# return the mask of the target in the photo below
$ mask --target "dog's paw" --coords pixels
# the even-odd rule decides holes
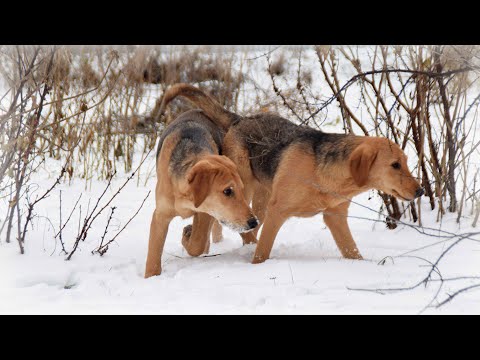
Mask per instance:
[[[361,254],[357,251],[349,251],[351,252],[347,252],[344,256],[344,258],[348,259],[359,260],[363,260],[363,258]]]
[[[192,234],[192,225],[188,225],[184,227],[182,237],[182,244],[187,251],[189,246],[191,234]]]
[[[162,268],[160,267],[153,267],[155,268],[147,269],[146,270],[144,276],[145,280],[146,279],[153,276],[157,276],[161,274],[162,270]]]
[[[266,258],[262,256],[258,255],[254,255],[254,256],[251,263],[254,264],[259,264],[264,262],[269,258]]]
[[[190,237],[192,233],[192,225],[188,225],[184,227],[183,232],[183,237],[186,238],[190,238]]]

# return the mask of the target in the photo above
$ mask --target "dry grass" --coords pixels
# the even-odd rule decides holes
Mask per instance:
[[[69,179],[79,176],[87,182],[93,179],[106,179],[117,170],[132,171],[134,155],[143,158],[155,145],[163,125],[154,121],[158,103],[165,89],[177,82],[192,83],[213,95],[227,109],[242,114],[260,111],[277,111],[293,121],[314,127],[325,128],[327,124],[343,124],[344,132],[366,135],[386,136],[416,156],[417,164],[414,170],[426,190],[426,198],[440,219],[446,211],[457,212],[459,221],[468,208],[479,216],[480,206],[477,185],[477,164],[471,160],[478,150],[479,143],[475,136],[479,99],[477,85],[480,48],[475,46],[412,46],[342,47],[320,46],[308,55],[305,47],[295,48],[277,47],[254,56],[245,48],[221,51],[206,47],[161,47],[149,46],[91,47],[64,47],[2,46],[0,50],[0,74],[5,92],[2,96],[0,112],[0,198],[7,198],[11,205],[8,213],[0,228],[10,231],[13,215],[22,216],[18,206],[31,172],[48,156],[64,163]],[[406,206],[381,193],[384,206],[394,220],[407,215],[412,221],[421,221],[420,201]],[[166,116],[173,117],[189,108],[184,101],[173,101]],[[368,56],[361,59],[360,52],[368,52]],[[339,116],[331,116],[337,106]]]
[[[432,210],[437,209],[439,221],[446,211],[457,212],[459,222],[467,205],[474,211],[478,206],[478,194],[475,188],[478,164],[471,160],[480,146],[474,135],[477,122],[477,113],[480,100],[478,85],[480,58],[480,46],[404,46],[344,47],[319,46],[315,48],[322,85],[311,86],[311,69],[302,70],[303,54],[298,52],[297,76],[292,76],[280,86],[283,76],[277,76],[277,63],[282,57],[268,59],[273,88],[283,106],[297,121],[321,128],[329,120],[328,111],[337,103],[345,132],[368,136],[372,135],[387,137],[417,157],[415,172],[426,191],[426,196]],[[421,200],[406,207],[391,196],[380,194],[384,201],[384,206],[393,220],[406,215],[413,221],[421,221]],[[344,73],[352,74],[350,80],[341,78]],[[395,227],[394,221],[388,226]]]

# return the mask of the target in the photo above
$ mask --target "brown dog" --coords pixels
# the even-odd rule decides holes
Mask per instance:
[[[219,155],[224,133],[198,109],[184,113],[166,127],[159,142],[157,156],[156,208],[152,217],[145,275],[146,278],[161,273],[161,258],[170,220],[177,216],[184,218],[194,216],[193,225],[184,229],[182,243],[190,256],[198,256],[203,253],[208,253],[209,246],[208,235],[214,218],[238,232],[247,232],[259,225],[244,196],[244,186],[236,166],[228,157]],[[255,242],[255,236],[243,234],[244,243]]]
[[[224,109],[212,98],[198,89],[188,84],[176,84],[165,93],[163,104],[167,103],[177,96],[185,97],[198,106],[217,124],[227,131],[223,144],[223,153],[233,160],[245,185],[246,201],[253,200],[253,210],[264,224],[252,263],[260,263],[268,259],[276,236],[283,223],[291,216],[308,217],[323,212],[324,220],[331,232],[343,257],[353,259],[362,259],[347,224],[348,208],[353,197],[370,189],[378,189],[408,202],[422,195],[423,191],[416,179],[412,177],[407,166],[407,157],[398,145],[385,138],[326,133],[304,126],[299,126],[275,114],[264,113],[248,117],[241,117]]]

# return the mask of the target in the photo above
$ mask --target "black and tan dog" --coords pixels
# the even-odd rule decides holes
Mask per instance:
[[[161,258],[170,220],[177,216],[184,218],[194,216],[193,226],[187,226],[184,230],[182,243],[190,256],[197,256],[209,251],[208,235],[214,218],[235,230],[242,233],[245,243],[255,242],[255,235],[245,233],[257,227],[258,223],[244,195],[244,186],[235,164],[228,158],[219,154],[224,132],[199,110],[192,110],[184,113],[166,127],[159,141],[157,156],[156,208],[152,217],[145,275],[146,278],[161,273]]]
[[[276,236],[283,223],[291,216],[309,217],[322,212],[326,224],[330,230],[343,257],[353,259],[363,259],[352,237],[347,221],[348,210],[352,197],[370,189],[377,189],[409,202],[423,194],[423,190],[408,169],[406,156],[400,147],[386,138],[327,133],[304,126],[299,126],[275,114],[265,113],[247,117],[242,117],[226,110],[207,94],[188,84],[175,84],[164,94],[163,107],[176,96],[183,96],[202,109],[208,117],[226,131],[222,148],[224,154],[233,160],[245,185],[245,192],[248,203],[253,199],[252,209],[264,224],[252,263],[260,263],[268,259]]]

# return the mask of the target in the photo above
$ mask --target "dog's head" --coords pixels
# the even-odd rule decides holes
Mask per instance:
[[[352,153],[350,157],[350,168],[351,174],[356,185],[360,187],[366,186],[380,190],[403,200],[410,201],[423,195],[423,189],[410,172],[407,165],[407,157],[398,145],[385,138],[375,138],[366,138]]]
[[[188,195],[193,204],[194,210],[207,213],[214,217],[221,223],[238,232],[247,232],[254,229],[258,224],[258,220],[253,214],[251,209],[247,203],[244,193],[244,185],[238,173],[237,167],[231,160],[224,156],[213,155],[204,158],[196,163],[187,174],[187,179],[189,186],[189,191]]]

